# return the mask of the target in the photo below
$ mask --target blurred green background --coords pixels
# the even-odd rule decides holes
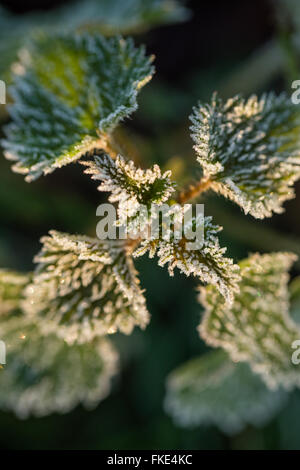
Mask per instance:
[[[0,413],[0,448],[5,449],[300,449],[300,392],[294,392],[283,410],[263,429],[247,428],[239,434],[229,438],[214,427],[205,427],[189,430],[177,428],[163,410],[166,377],[170,371],[185,361],[208,350],[195,330],[202,310],[196,300],[194,280],[177,275],[173,278],[153,261],[144,258],[137,261],[142,285],[147,291],[148,307],[153,319],[144,333],[136,329],[130,337],[116,335],[113,339],[121,355],[121,373],[115,378],[111,395],[91,413],[79,407],[67,415],[53,415],[46,418],[19,420],[11,413]],[[137,42],[146,44],[148,53],[155,54],[156,75],[139,96],[140,108],[122,131],[124,140],[137,161],[156,162],[172,170],[183,184],[188,177],[182,166],[188,167],[194,179],[198,173],[188,129],[191,109],[198,99],[207,100],[215,89],[225,97],[237,92],[251,93],[266,90],[290,90],[292,79],[300,79],[300,55],[292,39],[296,27],[282,3],[264,0],[224,1],[214,0],[210,2],[195,1],[185,2],[194,14],[189,21],[175,25],[162,26],[136,38]],[[97,221],[95,209],[103,200],[94,183],[82,171],[79,165],[71,165],[31,184],[25,183],[23,177],[12,173],[9,162],[0,158],[0,266],[25,271],[33,269],[32,257],[39,249],[39,238],[51,229],[74,233],[84,233],[94,236]],[[224,226],[220,241],[228,248],[228,254],[238,260],[253,251],[290,250],[300,254],[300,198],[285,204],[286,212],[269,220],[258,221],[246,216],[229,202],[208,194],[204,199],[206,215],[212,215],[216,223]],[[40,3],[29,0],[21,7],[16,0],[1,3],[20,15],[41,7]],[[60,2],[42,2],[46,11]],[[299,263],[292,274],[299,274]]]

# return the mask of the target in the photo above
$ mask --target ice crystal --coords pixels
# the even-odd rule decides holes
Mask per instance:
[[[169,274],[172,276],[176,267],[187,276],[191,275],[195,276],[205,283],[213,283],[225,298],[227,302],[231,303],[235,292],[239,292],[238,283],[240,278],[238,265],[234,264],[232,259],[225,257],[226,248],[221,248],[218,239],[217,234],[222,228],[212,224],[212,217],[206,217],[201,221],[204,225],[204,235],[203,240],[199,240],[199,246],[192,249],[188,249],[189,240],[184,236],[181,238],[175,236],[175,228],[168,233],[168,239],[159,238],[157,239],[147,239],[142,241],[140,246],[134,251],[133,256],[137,257],[149,252],[149,257],[152,258],[157,254],[160,266],[168,265]],[[180,217],[184,217],[184,208],[173,210],[177,218],[176,222],[179,222]]]
[[[210,187],[241,206],[245,212],[250,214],[257,218],[262,218],[271,216],[273,212],[279,213],[283,212],[282,203],[294,197],[294,193],[291,187],[300,176],[300,115],[298,109],[284,93],[278,96],[271,93],[264,96],[259,100],[255,95],[244,101],[239,95],[224,102],[214,94],[210,104],[204,105],[200,104],[195,108],[191,118],[193,124],[191,128],[199,163],[201,164],[205,178],[211,181]]]
[[[66,413],[80,403],[90,408],[95,406],[109,394],[111,378],[117,372],[118,356],[110,341],[105,338],[94,338],[90,343],[69,345],[54,334],[42,336],[35,322],[31,322],[28,318],[19,318],[5,319],[0,322],[0,336],[7,346],[6,351],[6,364],[0,371],[0,409],[14,411],[19,418],[26,418],[31,415],[44,416],[54,412]]]
[[[276,414],[286,401],[287,393],[282,390],[272,391],[264,383],[259,376],[253,373],[247,364],[243,363],[234,364],[224,351],[218,350],[193,359],[181,366],[170,374],[167,381],[167,392],[165,400],[165,409],[174,419],[176,424],[185,427],[191,427],[214,424],[227,434],[231,435],[240,432],[246,425],[263,426]]]
[[[25,286],[29,283],[30,279],[30,275],[20,273],[9,270],[0,269],[0,315],[12,312],[18,310],[20,306],[20,303],[23,297],[23,293]]]
[[[102,181],[98,189],[100,191],[110,192],[109,202],[118,202],[118,224],[125,224],[129,232],[133,232],[136,227],[143,229],[150,221],[151,215],[151,204],[160,205],[168,200],[174,191],[174,183],[170,180],[171,172],[169,171],[162,173],[158,165],[155,164],[151,169],[143,170],[135,166],[133,161],[127,161],[119,154],[114,161],[107,153],[100,156],[95,156],[95,162],[81,162],[88,167],[84,173],[91,174],[93,179]],[[146,214],[141,211],[141,206],[145,206]],[[138,217],[135,226],[134,219]]]
[[[259,373],[269,386],[275,388],[281,385],[288,389],[300,385],[300,378],[299,367],[292,362],[292,343],[300,338],[300,328],[289,315],[288,275],[287,271],[296,257],[289,253],[275,253],[263,255],[255,254],[240,263],[241,271],[240,293],[236,294],[233,305],[229,308],[224,303],[222,298],[214,286],[200,287],[200,300],[205,308],[205,315],[199,327],[200,334],[207,343],[216,347],[221,346],[228,352],[234,361],[248,361],[255,372]]]
[[[53,331],[70,343],[88,341],[95,336],[110,333],[114,333],[119,330],[126,334],[130,334],[135,325],[145,328],[149,320],[144,298],[131,257],[126,255],[123,242],[104,242],[97,239],[72,235],[51,231],[49,236],[42,238],[43,248],[34,260],[38,263],[32,282],[26,287],[23,307],[28,314],[39,317],[41,330],[46,334]]]
[[[15,102],[10,110],[13,122],[6,127],[6,139],[3,143],[6,150],[5,154],[8,159],[18,161],[12,168],[17,172],[27,175],[25,180],[30,181],[80,158],[84,154],[102,146],[118,123],[137,109],[137,95],[142,86],[151,78],[153,71],[150,59],[146,57],[143,47],[135,48],[131,39],[114,38],[106,39],[99,35],[79,35],[41,36],[33,42],[32,47],[22,55],[20,75],[16,75],[14,85],[11,89],[11,94]]]

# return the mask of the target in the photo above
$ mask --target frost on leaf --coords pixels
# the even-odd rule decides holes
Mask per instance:
[[[66,413],[80,403],[90,408],[95,406],[108,395],[112,376],[117,372],[118,356],[110,341],[105,338],[94,338],[90,343],[69,345],[54,334],[46,336],[41,335],[36,323],[27,318],[18,317],[8,320],[4,319],[0,324],[0,336],[7,346],[6,351],[6,364],[0,372],[0,408],[4,410],[12,410],[19,418],[26,418],[31,415],[38,416],[44,416],[54,412]]]
[[[255,95],[244,101],[239,95],[225,102],[214,94],[210,104],[204,105],[200,104],[194,108],[194,112],[191,117],[192,124],[191,129],[198,161],[202,166],[204,178],[211,181],[210,187],[241,206],[245,212],[257,218],[262,218],[271,216],[273,212],[279,213],[283,212],[282,203],[294,197],[294,193],[291,187],[300,176],[300,115],[298,109],[284,93],[278,97],[271,93],[264,96],[259,100]]]
[[[185,208],[175,205],[170,207],[170,211],[175,218],[173,227],[160,238],[144,240],[138,248],[134,251],[133,256],[137,257],[149,252],[149,257],[152,258],[157,254],[160,266],[168,265],[169,274],[172,276],[176,267],[187,276],[193,275],[203,282],[215,285],[220,292],[225,298],[227,302],[232,303],[234,292],[238,292],[238,283],[240,278],[238,265],[233,264],[233,260],[224,256],[226,249],[220,247],[217,234],[222,228],[211,223],[212,217],[193,216],[190,222],[191,225],[202,223],[204,231],[203,239],[199,240],[198,247],[189,250],[190,237],[186,238],[185,234],[182,238],[176,237],[176,224],[183,225]],[[186,235],[190,234],[187,230]]]
[[[98,147],[103,148],[117,124],[137,109],[137,95],[142,86],[151,78],[153,71],[150,59],[146,57],[143,47],[135,48],[131,39],[112,38],[106,39],[99,35],[64,35],[52,37],[42,36],[32,43],[32,47],[22,55],[20,66],[21,72],[16,78],[10,92],[15,102],[10,109],[12,121],[6,128],[6,139],[3,143],[6,157],[17,162],[13,167],[14,171],[27,175],[25,180],[30,181],[78,159],[83,155]]]
[[[167,391],[165,401],[165,410],[173,417],[176,424],[183,427],[193,427],[214,424],[227,434],[231,435],[239,432],[248,425],[263,426],[276,414],[286,401],[287,394],[283,390],[271,391],[257,375],[253,373],[247,364],[243,363],[234,364],[228,357],[226,353],[221,350],[217,350],[193,359],[182,365],[171,373],[167,381]]]
[[[105,242],[83,236],[74,236],[62,233],[51,231],[49,236],[42,238],[43,248],[34,260],[38,263],[32,283],[27,286],[23,306],[26,312],[32,316],[40,318],[40,327],[43,333],[55,332],[69,343],[88,341],[95,336],[119,331],[130,334],[135,325],[145,328],[149,320],[149,315],[146,308],[145,299],[139,285],[139,281],[131,258],[125,254],[123,242]]]
[[[18,53],[28,46],[31,38],[35,36],[36,32],[42,30],[50,34],[73,32],[79,30],[96,31],[106,36],[110,36],[118,34],[130,34],[142,32],[161,24],[185,21],[190,17],[189,10],[176,0],[78,0],[45,12],[32,12],[20,15],[13,15],[1,7],[0,12],[0,77],[5,79],[6,83],[10,82],[11,70],[15,69],[15,64],[18,60]]]
[[[296,276],[292,281],[289,286],[290,302],[290,314],[292,318],[296,323],[300,324],[300,276]]]
[[[167,201],[175,190],[174,183],[170,180],[171,172],[169,171],[162,173],[158,165],[155,164],[151,169],[144,170],[135,167],[133,161],[126,161],[122,156],[118,155],[114,161],[108,154],[103,154],[95,157],[95,162],[82,162],[87,168],[84,173],[92,175],[92,179],[102,181],[98,189],[100,191],[110,192],[109,201],[118,203],[118,225],[126,224],[128,231],[132,232],[139,228],[143,229],[149,222],[151,217],[151,204],[160,205]],[[146,213],[141,212],[141,205],[145,207]]]
[[[233,305],[229,307],[225,305],[222,298],[214,286],[209,286],[200,289],[200,300],[205,308],[205,315],[199,327],[200,334],[207,343],[216,347],[223,347],[229,354],[234,361],[244,361],[249,362],[253,370],[261,375],[263,379],[270,387],[275,388],[281,385],[288,389],[294,386],[300,386],[300,375],[299,366],[292,363],[292,344],[295,340],[300,339],[300,327],[294,323],[289,315],[288,270],[296,257],[289,253],[276,253],[261,255],[255,254],[240,263],[241,271],[240,293],[236,294]]]
[[[23,298],[23,293],[25,286],[29,283],[30,279],[30,275],[18,273],[10,270],[0,269],[0,315],[12,312],[19,310],[21,302]]]

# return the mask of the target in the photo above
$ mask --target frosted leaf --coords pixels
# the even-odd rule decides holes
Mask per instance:
[[[290,314],[293,319],[296,323],[300,324],[300,276],[294,278],[290,284],[289,286],[290,302]]]
[[[83,236],[72,235],[51,231],[50,235],[42,238],[43,248],[35,259],[38,264],[31,284],[26,287],[23,307],[29,315],[40,318],[40,327],[43,333],[55,332],[69,343],[90,341],[93,337],[110,333],[114,333],[119,330],[129,335],[136,324],[144,329],[149,321],[149,314],[146,308],[145,299],[139,285],[139,281],[131,258],[126,255],[123,242],[106,242]]]
[[[163,173],[156,163],[151,169],[143,170],[135,166],[133,161],[127,161],[119,154],[114,161],[108,154],[103,154],[99,156],[95,156],[95,162],[85,161],[81,163],[87,167],[85,173],[92,175],[92,179],[102,181],[97,190],[112,193],[109,197],[109,202],[118,202],[118,221],[119,225],[126,224],[129,229],[134,230],[134,219],[138,217],[137,226],[143,228],[150,220],[150,209],[152,204],[159,205],[167,201],[175,190],[175,186],[170,179],[171,174],[170,170]],[[147,213],[143,216],[145,220],[141,220],[143,215],[139,211],[141,205],[145,206]]]
[[[3,320],[0,324],[0,336],[6,345],[6,364],[0,371],[0,409],[5,410],[12,410],[19,418],[26,418],[31,415],[38,416],[44,416],[54,412],[66,413],[80,403],[89,408],[94,407],[109,394],[111,377],[117,372],[118,356],[110,341],[105,338],[94,338],[90,343],[69,345],[54,334],[43,336],[36,325],[36,321],[32,322],[24,317],[15,319]]]
[[[224,102],[214,94],[210,104],[204,105],[200,104],[195,108],[191,118],[192,124],[191,129],[198,161],[202,166],[204,178],[211,181],[210,188],[230,199],[242,207],[245,212],[257,218],[270,217],[273,212],[278,213],[283,212],[282,203],[294,197],[294,193],[291,187],[300,176],[300,115],[298,109],[284,93],[278,97],[271,93],[264,96],[259,100],[255,95],[244,101],[239,95]]]
[[[111,133],[118,123],[137,109],[137,95],[142,86],[151,78],[153,71],[151,60],[145,56],[143,47],[135,48],[131,39],[112,38],[106,39],[99,35],[83,35],[40,36],[22,56],[21,64],[23,68],[22,73],[15,77],[14,85],[11,89],[11,94],[15,102],[9,110],[13,121],[6,128],[6,139],[3,143],[6,157],[17,162],[13,167],[14,171],[27,175],[26,180],[31,181],[77,159],[96,148],[104,148]]]
[[[236,294],[233,305],[229,307],[225,305],[222,298],[214,286],[200,288],[200,300],[205,308],[205,315],[199,326],[200,335],[208,344],[216,347],[221,346],[226,350],[234,361],[244,361],[249,362],[253,370],[261,375],[263,379],[272,389],[281,385],[288,389],[300,385],[300,367],[292,363],[292,344],[295,340],[300,339],[300,327],[289,317],[289,300],[287,284],[289,277],[287,272],[295,259],[295,255],[288,253],[275,253],[262,255],[255,254],[240,263],[241,271],[240,293]]]
[[[104,35],[127,34],[139,33],[161,24],[185,21],[190,15],[188,10],[179,1],[171,0],[78,0],[45,12],[32,12],[20,15],[13,15],[1,7],[0,12],[0,77],[5,79],[7,84],[10,80],[10,71],[16,68],[15,64],[18,60],[18,52],[28,46],[31,38],[35,36],[36,32],[42,30],[50,34],[73,32],[80,29],[96,31]]]
[[[283,390],[273,391],[266,386],[259,376],[253,373],[247,364],[243,363],[234,364],[224,351],[218,350],[193,359],[182,365],[170,374],[167,381],[167,391],[165,401],[165,409],[174,419],[177,425],[190,428],[202,425],[215,425],[227,434],[232,435],[241,431],[248,425],[263,426],[276,414],[286,401],[287,395]]]
[[[0,315],[12,312],[19,309],[21,301],[23,297],[23,291],[25,287],[30,281],[30,275],[18,273],[10,270],[0,269]]]
[[[199,242],[199,248],[195,249],[188,249],[188,245],[189,241],[183,236],[180,240],[174,236],[175,231],[170,230],[169,239],[165,239],[161,238],[152,240],[143,240],[140,246],[134,251],[133,256],[137,257],[149,252],[149,257],[152,258],[157,254],[160,266],[168,265],[168,270],[171,277],[174,273],[174,269],[178,267],[179,271],[187,276],[193,275],[201,281],[205,283],[211,283],[217,287],[228,303],[231,303],[235,292],[239,292],[238,283],[240,279],[238,266],[233,264],[233,260],[224,256],[226,249],[220,247],[217,234],[222,228],[211,223],[212,217],[204,217],[201,222],[204,223],[204,239]],[[183,207],[180,215],[184,215]],[[181,212],[177,212],[177,217],[179,217]]]

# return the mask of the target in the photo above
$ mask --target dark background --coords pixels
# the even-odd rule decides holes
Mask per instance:
[[[300,394],[293,393],[287,406],[263,429],[248,428],[230,439],[214,427],[203,427],[191,430],[177,428],[163,410],[165,379],[169,372],[184,361],[207,350],[196,331],[201,311],[195,296],[195,282],[180,275],[170,278],[166,270],[158,267],[155,262],[145,258],[137,262],[142,285],[147,291],[148,306],[153,318],[145,333],[137,330],[129,337],[116,335],[113,339],[120,351],[122,367],[120,375],[115,379],[111,395],[93,411],[89,412],[80,407],[65,416],[55,415],[41,419],[18,420],[12,413],[0,413],[0,448],[7,449],[277,449],[300,448]],[[179,156],[185,159],[189,166],[194,159],[188,128],[188,116],[197,99],[208,99],[213,90],[221,88],[235,70],[259,47],[278,34],[274,4],[267,0],[221,1],[214,0],[209,2],[195,1],[186,2],[193,12],[193,18],[186,23],[161,27],[136,38],[137,42],[146,42],[148,52],[155,54],[156,75],[139,97],[140,108],[129,123],[129,134],[133,140],[138,133],[137,144],[150,163],[155,161],[167,167]],[[39,248],[39,238],[50,229],[94,235],[96,224],[95,210],[102,197],[87,176],[82,176],[81,168],[72,165],[28,186],[21,176],[11,173],[10,163],[0,158],[0,265],[24,271],[33,269],[32,258]],[[223,225],[222,244],[228,246],[228,254],[237,260],[254,251],[300,249],[299,201],[294,200],[286,204],[286,214],[261,222],[245,216],[230,203],[215,197],[210,197],[204,200],[206,214],[213,215],[215,222]],[[19,14],[38,8],[46,9],[60,3],[29,1],[24,4],[11,0],[1,3]],[[279,91],[287,86],[284,72],[274,77],[265,87]],[[238,93],[240,83],[232,85]],[[293,274],[299,273],[297,265]]]

